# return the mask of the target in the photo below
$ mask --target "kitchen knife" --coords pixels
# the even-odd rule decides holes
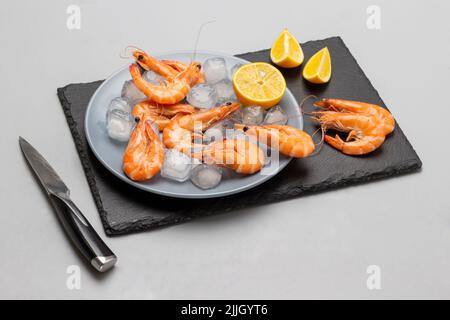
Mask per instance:
[[[24,155],[46,192],[65,230],[77,248],[96,270],[100,272],[104,272],[110,269],[115,265],[117,258],[114,254],[103,241],[70,198],[68,188],[49,164],[38,151],[31,146],[25,139],[19,136],[19,144]]]

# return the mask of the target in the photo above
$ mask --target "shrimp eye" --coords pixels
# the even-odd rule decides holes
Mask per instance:
[[[138,55],[138,60],[144,60],[144,56],[141,54]]]
[[[226,105],[228,106],[232,104],[231,102],[227,102]]]
[[[248,126],[244,126],[243,129],[244,133],[245,132],[249,130],[249,127]]]
[[[134,119],[137,124],[140,120],[140,118],[139,117],[135,117]]]
[[[199,70],[201,70],[202,66],[201,68],[201,64],[197,64],[198,71]]]

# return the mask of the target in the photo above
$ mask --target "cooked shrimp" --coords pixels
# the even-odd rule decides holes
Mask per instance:
[[[179,61],[173,60],[161,60],[162,63],[164,63],[169,66],[176,70],[177,72],[181,72],[185,70],[188,66],[188,64]],[[203,73],[200,71],[198,74],[198,75],[197,79],[193,85],[205,82],[205,78]]]
[[[163,130],[163,139],[164,145],[168,148],[175,148],[185,153],[190,153],[193,148],[200,147],[203,146],[192,142],[196,136],[202,138],[201,137],[201,132],[205,130],[213,124],[224,119],[233,112],[240,108],[240,104],[236,103],[227,103],[227,104],[196,113],[177,117],[178,118],[172,120]]]
[[[226,140],[213,142],[202,152],[203,160],[207,163],[213,163],[217,165],[229,168],[239,173],[246,174],[252,174],[261,170],[264,165],[264,153],[257,145],[252,143],[247,140],[236,139]]]
[[[137,124],[132,133],[123,157],[123,170],[129,178],[135,181],[142,181],[150,179],[159,172],[162,166],[164,158],[164,152],[163,145],[158,136],[153,130],[148,118],[144,116]]]
[[[164,63],[157,59],[150,56],[143,51],[139,50],[134,50],[133,55],[136,61],[143,69],[147,70],[151,70],[164,77],[169,80],[171,80],[177,76],[179,72],[169,65]]]
[[[143,51],[139,50],[135,50],[133,53],[134,58],[139,65],[146,70],[151,70],[164,77],[170,82],[176,78],[183,72],[187,70],[190,65],[179,61],[171,60],[159,60],[152,57]],[[204,82],[204,76],[201,71],[201,66],[199,62],[194,62],[191,64],[197,66],[196,75],[191,78],[190,86],[194,86],[196,84]]]
[[[308,157],[315,149],[314,143],[310,135],[303,131],[297,128],[285,125],[260,125],[262,126],[252,125],[236,124],[234,128],[242,130],[248,135],[254,137],[259,141],[270,146],[285,155],[297,158]]]
[[[148,117],[150,120],[156,123],[160,132],[170,123],[171,119],[176,116],[194,113],[197,110],[189,104],[159,105],[150,100],[146,100],[135,105],[132,111],[132,115],[135,117],[141,118],[144,116]]]
[[[179,102],[185,98],[189,91],[192,83],[196,81],[199,70],[197,64],[190,64],[186,70],[180,73],[174,79],[168,78],[166,84],[154,85],[148,82],[143,79],[138,66],[135,64],[131,64],[129,69],[133,80],[137,88],[153,101],[162,104],[174,104]]]
[[[317,102],[314,105],[328,110],[335,111],[351,112],[353,113],[370,115],[374,116],[379,120],[380,126],[379,128],[383,134],[387,135],[391,133],[394,129],[395,125],[395,121],[391,113],[387,110],[377,105],[362,102],[345,100],[337,99],[324,99]]]
[[[134,106],[132,113],[133,116],[138,117],[142,114],[153,114],[162,115],[167,117],[171,117],[175,115],[180,113],[187,114],[191,114],[196,112],[196,109],[192,106],[188,104],[181,103],[170,105],[164,105],[158,104],[150,100],[146,100],[139,103]]]
[[[335,148],[348,155],[361,155],[369,153],[381,146],[385,140],[385,135],[380,128],[380,120],[377,116],[356,113],[333,111],[320,111],[315,113],[319,122],[324,129],[330,129],[342,132],[346,132],[349,134],[344,142],[337,134],[334,138],[328,135],[324,136],[325,141]]]

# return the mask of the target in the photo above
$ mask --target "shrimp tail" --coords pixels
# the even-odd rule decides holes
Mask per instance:
[[[329,135],[325,135],[324,138],[326,142],[336,149],[340,151],[343,151],[345,142],[336,134],[335,137],[333,137]]]

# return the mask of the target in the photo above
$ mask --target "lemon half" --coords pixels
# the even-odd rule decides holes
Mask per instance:
[[[282,98],[286,90],[286,82],[283,76],[279,70],[270,64],[262,62],[258,62],[245,65],[239,68],[235,73],[232,80],[234,89],[237,97],[244,105],[258,105],[265,108],[269,108],[277,104]]]

